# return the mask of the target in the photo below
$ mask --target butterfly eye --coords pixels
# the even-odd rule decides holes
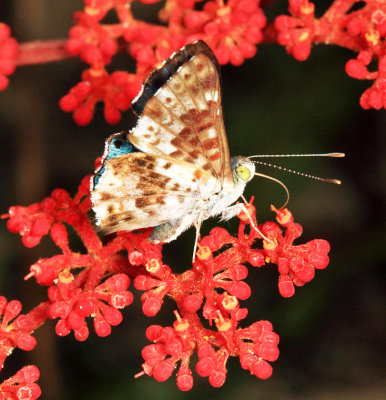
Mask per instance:
[[[240,165],[236,167],[236,173],[239,178],[245,181],[249,181],[251,178],[251,172],[249,168],[244,165]]]

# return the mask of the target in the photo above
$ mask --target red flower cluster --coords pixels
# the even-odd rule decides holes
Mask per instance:
[[[116,274],[111,276],[104,282],[96,287],[89,290],[79,287],[74,287],[73,282],[75,278],[69,271],[64,270],[59,273],[58,284],[49,287],[48,296],[51,303],[48,309],[48,316],[52,319],[60,318],[55,328],[56,332],[59,336],[64,336],[69,334],[71,330],[74,330],[75,338],[80,341],[86,340],[90,334],[84,317],[94,316],[94,328],[97,335],[101,337],[108,336],[111,332],[111,326],[116,326],[122,322],[122,315],[118,309],[123,308],[131,304],[133,300],[133,296],[131,292],[127,291],[130,281],[129,277],[125,274]]]
[[[287,52],[300,62],[308,59],[313,44],[334,44],[358,52],[356,59],[349,60],[346,66],[346,73],[353,78],[375,80],[374,84],[361,96],[360,103],[363,108],[385,108],[386,98],[386,40],[386,6],[384,0],[366,0],[360,3],[361,8],[353,11],[356,0],[335,0],[321,18],[315,18],[315,6],[310,0],[289,0],[289,15],[279,15],[273,23],[267,23],[263,8],[266,3],[259,0],[167,0],[158,15],[161,24],[151,24],[136,19],[131,12],[131,0],[84,0],[84,9],[74,13],[74,26],[69,29],[69,40],[61,41],[27,43],[19,45],[11,38],[8,25],[0,24],[0,90],[5,89],[8,84],[7,76],[13,73],[16,64],[20,65],[61,59],[70,56],[75,56],[91,66],[82,73],[81,82],[75,85],[60,101],[61,110],[73,113],[74,121],[80,125],[87,125],[92,119],[96,102],[103,102],[105,119],[110,125],[119,122],[123,111],[127,110],[131,101],[136,95],[145,76],[172,53],[188,43],[201,39],[209,44],[221,64],[230,63],[237,66],[256,54],[256,45],[263,42],[276,42],[286,47]],[[128,53],[136,62],[136,72],[116,71],[110,74],[106,68],[118,52]],[[104,23],[106,15],[113,11],[117,18],[116,23]],[[145,4],[156,3],[161,0],[141,0]],[[378,70],[367,68],[378,62]],[[198,8],[195,3],[202,3]]]
[[[266,24],[266,18],[260,6],[260,0],[229,0],[226,4],[221,1],[209,1],[205,3],[202,11],[189,10],[184,17],[184,25],[194,31],[187,36],[187,43],[199,39],[206,41],[213,50],[220,64],[226,64],[229,62],[237,66],[242,64],[246,58],[252,58],[256,53],[256,44],[260,43],[263,39],[263,35],[261,30]]]
[[[19,301],[13,300],[8,302],[3,296],[0,296],[0,365],[2,370],[5,360],[13,351],[15,347],[25,351],[30,351],[36,346],[36,339],[30,334],[36,329],[46,320],[46,316],[47,302],[41,304],[27,314],[20,314],[22,306]],[[34,382],[38,380],[39,376],[39,371],[37,367],[31,365],[23,368],[12,377],[0,384],[0,397],[3,399],[9,399],[22,400],[20,399],[32,400],[37,399],[41,393],[40,387]]]
[[[273,332],[271,323],[267,321],[259,321],[246,328],[240,328],[236,329],[231,319],[226,318],[219,312],[216,321],[217,331],[208,330],[204,329],[198,320],[190,316],[182,319],[176,311],[177,319],[172,327],[164,327],[157,325],[151,325],[146,332],[146,337],[155,344],[144,347],[142,354],[144,359],[143,370],[137,377],[145,374],[153,376],[159,382],[167,380],[175,370],[177,361],[181,363],[177,373],[177,385],[180,390],[185,391],[190,390],[193,385],[193,379],[192,372],[189,367],[190,359],[195,349],[197,349],[198,361],[196,365],[196,373],[203,377],[208,377],[209,383],[214,387],[220,387],[225,383],[227,371],[226,364],[230,356],[238,356],[243,369],[247,369],[259,379],[268,379],[272,373],[272,369],[268,361],[275,361],[280,353],[277,347],[279,340],[278,335]]]
[[[82,81],[72,88],[66,96],[62,97],[59,104],[63,111],[69,112],[73,112],[73,117],[76,123],[81,126],[89,124],[93,116],[93,111],[96,103],[101,100],[105,103],[104,114],[106,121],[111,124],[119,123],[121,116],[120,111],[125,111],[130,107],[131,101],[139,91],[141,86],[141,82],[137,76],[123,71],[117,71],[109,75],[104,68],[97,69],[91,68],[86,70],[82,74]]]
[[[382,0],[369,0],[361,2],[361,8],[352,12],[352,8],[356,2],[352,0],[342,1],[335,1],[321,18],[315,19],[314,14],[315,8],[313,3],[308,0],[289,0],[289,9],[291,16],[280,16],[276,18],[274,25],[277,31],[277,42],[286,47],[287,52],[300,61],[304,61],[310,56],[312,43],[336,44],[358,52],[356,59],[349,60],[346,65],[346,71],[349,76],[358,79],[375,80],[374,84],[364,92],[360,100],[360,105],[365,109],[373,108],[377,109],[386,108],[386,3]],[[368,68],[371,62],[377,62],[379,70],[371,72]]]
[[[259,225],[259,229],[269,240],[263,240],[258,231],[250,227],[250,219],[241,211],[238,235],[234,238],[227,230],[218,227],[211,230],[209,235],[201,239],[193,267],[178,275],[162,262],[161,246],[146,242],[151,230],[135,233],[121,232],[103,245],[90,221],[89,176],[79,185],[79,190],[73,199],[64,190],[56,189],[49,198],[28,207],[11,207],[9,213],[2,217],[8,218],[7,224],[10,231],[21,234],[23,243],[28,247],[37,246],[42,236],[49,234],[62,253],[49,258],[42,258],[31,266],[26,279],[34,277],[38,284],[48,286],[48,299],[26,315],[20,315],[21,304],[17,301],[7,302],[5,298],[0,298],[1,327],[0,332],[0,362],[4,360],[14,347],[30,351],[35,345],[35,340],[30,334],[49,318],[58,320],[55,330],[59,336],[67,335],[73,329],[76,340],[85,341],[90,333],[85,319],[93,318],[95,333],[102,337],[111,334],[111,328],[122,321],[121,309],[133,303],[133,295],[128,289],[132,277],[135,289],[144,291],[141,297],[143,312],[148,317],[158,314],[165,297],[173,298],[177,307],[174,327],[149,326],[145,336],[154,343],[143,348],[144,363],[140,375],[147,374],[159,381],[167,380],[177,367],[177,386],[182,390],[190,390],[193,384],[193,375],[189,366],[192,355],[197,351],[198,359],[195,370],[199,376],[207,377],[212,386],[219,387],[224,384],[227,372],[226,364],[231,355],[239,358],[242,367],[261,379],[267,379],[272,373],[270,362],[277,360],[279,338],[268,321],[260,321],[244,328],[239,326],[249,311],[239,303],[251,296],[251,288],[245,281],[248,275],[247,262],[253,267],[260,267],[269,262],[277,264],[279,269],[279,292],[286,297],[294,295],[294,285],[301,286],[313,278],[315,269],[325,268],[328,263],[329,244],[323,240],[314,240],[302,245],[293,246],[293,241],[301,235],[302,227],[293,221],[292,215],[287,209],[275,210],[277,222],[269,222]],[[72,226],[82,240],[86,249],[85,255],[70,250],[66,225]],[[254,225],[257,226],[253,204],[246,204]],[[31,380],[25,380],[28,388],[34,387]],[[126,257],[121,250],[128,252]]]
[[[2,296],[0,296],[0,319],[1,323],[0,328],[1,345],[0,354],[0,362],[2,365],[9,352],[10,352],[16,347],[26,351],[32,350],[36,344],[36,339],[30,335],[30,323],[28,316],[24,315],[19,315],[21,311],[22,306],[20,302],[16,300],[11,301],[7,303],[7,300]]]
[[[203,11],[194,11],[195,1],[168,1],[160,13],[160,20],[168,24],[168,28],[136,21],[130,10],[130,1],[86,1],[85,10],[75,13],[75,26],[71,28],[66,46],[67,51],[73,56],[78,56],[92,67],[82,74],[82,82],[74,87],[69,94],[61,99],[60,106],[64,111],[73,112],[75,121],[81,125],[88,124],[92,118],[95,103],[102,100],[105,104],[105,117],[107,122],[114,124],[120,121],[120,111],[125,111],[140,88],[140,84],[149,71],[182,46],[200,38],[207,41],[213,49],[221,64],[230,62],[236,65],[241,65],[245,58],[253,57],[257,51],[255,45],[262,40],[261,29],[265,26],[266,20],[262,11],[259,7],[260,0],[228,1],[226,5],[221,1],[210,1],[205,4]],[[136,75],[118,71],[109,76],[104,66],[109,64],[119,48],[126,49],[137,62]],[[111,25],[103,24],[102,20],[110,9],[115,9],[119,22]],[[143,3],[153,3],[157,1],[143,1]]]

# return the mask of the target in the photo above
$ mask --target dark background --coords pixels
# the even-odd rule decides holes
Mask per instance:
[[[7,361],[0,380],[5,379],[26,364],[35,363],[42,373],[39,382],[43,390],[42,399],[149,399],[193,399],[203,396],[218,399],[234,399],[247,392],[249,399],[382,399],[386,397],[384,355],[382,348],[385,331],[384,288],[385,237],[383,233],[385,181],[385,111],[363,111],[359,105],[359,97],[370,83],[351,79],[344,73],[344,64],[355,53],[332,46],[315,46],[307,62],[297,62],[278,45],[260,45],[257,56],[240,67],[222,66],[225,120],[232,154],[237,155],[342,151],[347,154],[345,159],[279,159],[280,165],[317,175],[342,179],[342,186],[329,185],[279,171],[261,167],[260,171],[282,180],[292,193],[289,207],[304,228],[302,242],[315,238],[326,238],[331,244],[331,262],[326,270],[317,271],[314,281],[300,288],[292,299],[282,299],[277,290],[277,269],[273,266],[251,270],[247,282],[251,285],[253,294],[244,304],[251,310],[242,327],[262,318],[270,320],[281,337],[279,361],[273,363],[274,373],[268,381],[261,381],[240,368],[238,360],[230,359],[227,381],[221,389],[213,389],[205,379],[195,376],[194,388],[188,393],[179,392],[175,384],[175,376],[161,384],[146,376],[136,380],[132,376],[141,370],[141,350],[148,342],[143,334],[148,325],[158,323],[166,325],[172,321],[173,303],[166,301],[161,313],[154,318],[146,318],[141,312],[138,294],[134,305],[124,310],[124,320],[108,338],[100,339],[92,332],[87,342],[79,343],[71,336],[60,338],[54,334],[54,321],[49,321],[35,333],[39,343],[31,353],[16,351]],[[5,213],[10,205],[28,205],[49,195],[54,188],[61,187],[74,194],[81,179],[93,170],[94,159],[102,153],[105,138],[112,133],[132,125],[133,121],[129,114],[124,115],[121,125],[113,127],[106,125],[99,107],[92,123],[84,128],[77,126],[69,115],[59,109],[58,100],[77,82],[85,66],[77,58],[59,62],[18,68],[8,89],[0,94],[0,183],[1,187],[0,212]],[[18,42],[64,38],[71,24],[73,11],[83,6],[81,1],[14,0],[0,4],[0,20],[10,24]],[[23,248],[19,236],[9,233],[3,221],[0,227],[0,292],[9,299],[21,299],[25,313],[46,298],[46,288],[38,287],[33,280],[23,282],[30,265],[40,257],[48,257],[57,251],[47,238],[35,249]],[[246,196],[255,195],[259,221],[272,220],[269,204],[280,205],[284,198],[283,190],[272,182],[257,178],[247,187]],[[165,248],[165,260],[177,272],[189,267],[193,235],[193,229]],[[111,68],[133,70],[133,63],[125,56],[119,56]],[[284,11],[286,2],[282,2],[269,10],[272,16]],[[216,221],[205,221],[202,233],[206,234]],[[326,1],[317,4],[323,12],[330,2]],[[223,225],[236,232],[236,224]]]

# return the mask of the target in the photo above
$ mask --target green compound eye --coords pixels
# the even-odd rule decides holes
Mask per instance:
[[[245,181],[249,181],[251,177],[251,171],[245,166],[241,165],[241,166],[236,167],[236,173],[238,177]]]

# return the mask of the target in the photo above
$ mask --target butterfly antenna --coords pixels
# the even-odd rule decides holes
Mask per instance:
[[[288,203],[289,201],[289,197],[290,197],[288,188],[286,187],[284,183],[279,180],[268,175],[258,173],[253,174],[256,176],[259,176],[273,181],[279,184],[285,189],[287,198],[286,199],[285,203],[280,207],[278,208],[280,209],[284,208]],[[255,161],[252,162],[256,163]]]
[[[317,180],[324,182],[337,184],[341,184],[341,181],[337,179],[333,179],[323,178],[305,173],[293,170],[273,164],[260,161],[254,161],[250,160],[255,164],[259,164],[267,166],[285,171],[298,175]],[[273,181],[274,179],[270,177]],[[282,183],[279,181],[278,181],[278,182]],[[269,176],[264,176],[267,177]]]
[[[254,158],[270,158],[277,157],[275,158],[282,157],[280,158],[289,157],[334,157],[336,158],[345,157],[344,153],[337,152],[334,152],[330,153],[320,153],[300,154],[281,154],[261,155],[253,155],[248,157],[249,159]]]

